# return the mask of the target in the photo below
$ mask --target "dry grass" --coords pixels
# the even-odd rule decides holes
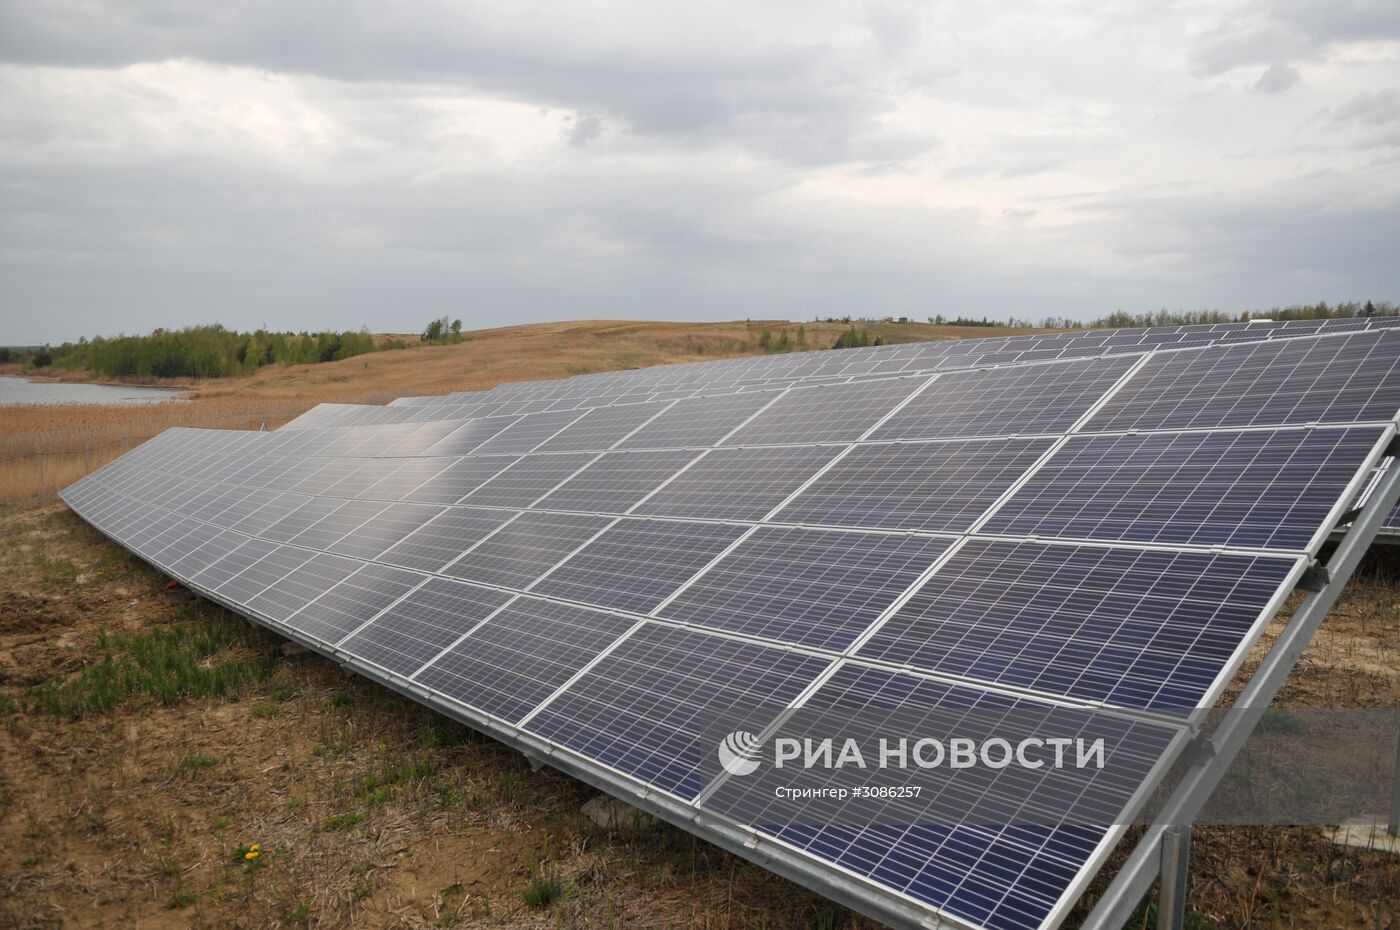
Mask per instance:
[[[134,407],[96,406],[0,406],[0,504],[32,501],[43,492],[52,493],[163,430],[174,426],[237,429],[275,428],[320,402],[384,403],[399,396],[485,389],[507,381],[554,379],[578,374],[758,354],[760,333],[766,328],[778,336],[784,329],[795,337],[797,325],[777,322],[681,323],[586,322],[542,324],[478,331],[462,344],[383,351],[332,363],[289,367],[271,366],[250,377],[188,384],[194,392],[190,402]],[[870,331],[891,342],[1012,334],[1033,331],[882,323]],[[830,347],[844,327],[838,324],[805,323],[808,349]]]

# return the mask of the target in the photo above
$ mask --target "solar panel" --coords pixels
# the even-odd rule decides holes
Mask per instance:
[[[485,713],[515,723],[611,645],[635,623],[614,614],[522,596],[471,629],[467,635],[413,677],[414,681]]]
[[[634,449],[667,448],[702,448],[710,446],[738,427],[778,396],[776,392],[757,392],[680,400],[617,444],[619,448]]]
[[[602,455],[540,500],[535,506],[545,509],[607,513],[624,513],[698,456],[694,451],[662,451],[613,452]]]
[[[652,610],[744,533],[744,528],[733,524],[627,519],[614,524],[531,587],[533,592],[573,601],[641,613]]]
[[[524,508],[546,494],[592,461],[597,455],[593,453],[571,453],[555,455],[538,454],[523,457],[507,467],[462,499],[462,503],[483,506]]]
[[[517,454],[529,452],[580,417],[583,413],[577,409],[552,413],[540,413],[522,417],[474,449],[475,454]]]
[[[1285,340],[1163,354],[1150,359],[1139,373],[1088,423],[1089,431],[1113,431],[1377,421],[1391,420],[1400,404],[1400,381],[1392,376],[1400,367],[1400,333],[1386,333],[1378,338],[1369,334],[1334,338]]]
[[[208,590],[218,591],[226,584],[278,548],[276,544],[259,539],[238,537],[244,539],[243,543],[226,556],[212,563],[191,578],[193,583]],[[292,550],[298,553],[302,550]]]
[[[422,454],[430,456],[459,455],[477,451],[480,446],[514,423],[519,418],[513,417],[489,417],[469,420],[459,426],[452,432],[424,450]]]
[[[468,580],[522,590],[611,522],[611,518],[576,514],[525,513],[500,528],[459,559],[441,570],[443,574]]]
[[[793,389],[778,399],[724,441],[724,445],[748,445],[785,443],[848,442],[858,438],[925,383],[925,379],[906,378]]]
[[[422,575],[389,566],[371,564],[363,566],[307,604],[287,620],[289,626],[322,641],[335,642],[348,635],[423,582]]]
[[[459,508],[447,510],[423,523],[398,542],[379,555],[377,560],[427,572],[439,571],[515,516],[512,511]]]
[[[464,458],[449,465],[434,476],[427,479],[416,488],[404,494],[402,499],[409,501],[444,504],[454,504],[473,492],[516,461],[516,457],[506,456]]]
[[[656,404],[629,404],[618,406],[594,408],[541,444],[538,451],[559,452],[572,451],[607,450],[663,411],[664,406]]]
[[[1356,500],[1394,433],[1400,377],[1389,337],[1363,323],[1345,335],[1294,336],[1286,326],[1218,326],[1042,336],[748,359],[517,385],[388,407],[333,406],[273,434],[173,429],[66,490],[63,498],[95,525],[153,563],[241,610],[417,696],[630,798],[641,791],[669,818],[821,885],[839,875],[845,895],[881,917],[1025,930],[1060,922],[1118,837],[1135,794],[1153,788],[1186,741],[1189,722],[1218,697],[1343,510]],[[890,798],[860,822],[818,804],[775,805],[771,768],[744,779],[719,770],[716,742],[740,729],[771,736],[832,711],[862,715],[862,726],[951,727],[1072,712],[1086,716],[1075,732],[1112,734],[1110,766],[1074,782],[1022,771],[907,772],[887,783],[927,788],[923,804]],[[852,787],[877,783],[859,770],[836,776]]]
[[[777,521],[802,524],[890,528],[931,531],[966,530],[1052,446],[1053,440],[1000,440],[857,447],[834,464],[773,517]]]
[[[754,712],[762,707],[775,716],[787,702],[795,699],[832,663],[828,658],[727,639],[699,632],[649,625],[641,627],[528,721],[527,729],[637,778],[650,786],[690,800],[721,771],[714,749],[722,737],[743,724],[754,725]]]
[[[1297,559],[1141,549],[971,539],[945,562],[857,651],[858,656],[948,675],[1131,708],[1190,710],[1201,705],[1220,675],[1261,621],[1280,587],[1301,564]]]
[[[841,651],[847,647],[950,546],[951,539],[762,526],[657,612],[662,617],[707,627],[791,643]]]
[[[712,450],[632,510],[636,514],[703,519],[758,520],[780,504],[840,452],[840,448],[827,446]]]
[[[402,677],[411,676],[478,623],[512,599],[514,595],[494,589],[433,577],[340,644],[343,649]]]
[[[269,570],[259,575],[250,570],[239,578],[259,581],[276,573],[284,563],[296,563],[290,570],[271,581],[263,590],[244,601],[251,610],[276,621],[285,621],[293,614],[344,580],[361,565],[357,561],[326,554],[315,555],[307,560],[299,555],[289,557],[284,549],[259,562],[254,568]]]
[[[1135,363],[1136,357],[1124,356],[1085,361],[1012,367],[940,375],[930,386],[870,435],[873,440],[935,439],[993,435],[1054,434],[1066,431]]]
[[[1302,430],[1075,436],[991,517],[983,529],[989,534],[1298,550],[1308,547],[1377,446],[1383,430],[1368,428]]]
[[[1045,925],[1084,866],[1090,861],[1141,785],[1180,735],[1175,728],[1099,713],[1073,711],[1027,698],[998,694],[885,669],[843,664],[803,705],[816,721],[857,719],[864,731],[882,733],[966,734],[971,740],[988,731],[990,722],[1017,716],[1017,723],[991,732],[1066,732],[1090,742],[1102,736],[1108,749],[1104,768],[942,767],[762,768],[750,778],[728,778],[701,807],[782,842],[978,926],[1007,930]],[[819,800],[779,800],[776,789],[811,790],[826,787],[882,791],[860,807],[862,824]],[[1003,800],[1012,809],[996,812],[988,803]],[[898,789],[923,788],[904,797]],[[1107,817],[1094,826],[1093,814]]]
[[[383,512],[388,505],[382,502],[360,501],[346,501],[333,511],[287,541],[294,545],[321,550],[328,549],[334,543],[367,521]]]
[[[444,508],[428,505],[396,504],[385,509],[330,545],[328,551],[365,560],[375,560],[383,553],[443,513]]]

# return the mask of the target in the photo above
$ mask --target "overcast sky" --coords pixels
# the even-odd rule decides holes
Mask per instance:
[[[189,0],[0,0],[0,345],[218,321],[232,327],[415,329],[445,313],[471,327],[578,318],[719,319],[904,314],[1091,318],[1116,309],[1250,309],[1322,299],[1400,299],[1400,9],[1397,0],[1115,3],[1110,10],[1075,3],[575,3],[567,5],[258,0],[196,8]]]

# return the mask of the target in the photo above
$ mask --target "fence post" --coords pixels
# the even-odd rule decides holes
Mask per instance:
[[[42,498],[46,493],[46,450],[41,449],[39,454],[40,460],[40,487],[39,496]]]
[[[84,446],[84,472],[86,473],[91,470],[90,459],[90,441],[85,441]]]

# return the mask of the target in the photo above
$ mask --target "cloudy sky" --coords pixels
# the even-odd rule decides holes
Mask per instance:
[[[213,321],[236,327],[418,329],[433,315],[460,316],[469,327],[579,318],[726,319],[890,314],[1095,317],[1116,309],[1250,309],[1320,299],[1400,299],[1400,9],[1396,0],[1072,3],[579,3],[258,1],[197,7],[186,0],[0,0],[0,343],[28,343]]]

